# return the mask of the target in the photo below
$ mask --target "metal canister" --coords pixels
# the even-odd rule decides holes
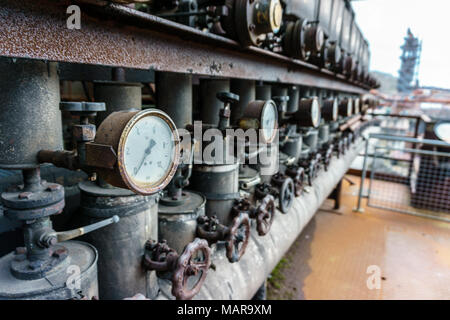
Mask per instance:
[[[79,299],[83,298],[90,299],[98,296],[97,267],[98,254],[96,249],[92,246],[86,243],[78,241],[67,241],[62,243],[69,253],[69,256],[57,268],[53,269],[44,277],[36,279],[20,279],[13,276],[10,270],[12,261],[20,259],[21,254],[19,249],[1,258],[0,259],[0,300],[58,300]]]
[[[329,125],[325,124],[323,124],[319,127],[318,138],[318,143],[320,148],[323,144],[329,143],[330,137]]]
[[[178,253],[181,254],[187,244],[191,243],[196,238],[197,218],[205,215],[205,209],[206,199],[203,195],[191,191],[183,190],[181,199],[171,201],[167,198],[161,199],[158,208],[158,236],[160,241],[167,240],[168,245]]]
[[[310,148],[310,152],[313,152],[317,151],[319,138],[318,139],[319,131],[315,129],[311,129],[305,132],[303,136],[303,145],[305,145]]]
[[[192,172],[190,189],[200,192],[207,198],[206,207],[206,216],[216,216],[223,225],[230,225],[232,221],[230,213],[235,200],[240,198],[239,191],[239,163],[237,162],[231,164],[215,165],[194,165],[193,172]]]
[[[56,63],[48,63],[35,60],[0,58],[0,68],[5,76],[0,77],[0,142],[0,168],[7,169],[17,169],[34,168],[38,166],[37,153],[41,150],[63,150],[61,115],[59,108],[60,96],[58,71]]]
[[[128,190],[116,188],[99,187],[95,182],[82,182],[79,186],[81,193],[81,208],[79,217],[81,225],[90,224],[115,215],[120,216],[120,223],[114,224],[86,235],[83,239],[98,248],[99,254],[98,266],[99,274],[99,293],[101,299],[121,299],[133,296],[137,293],[141,293],[152,299],[157,295],[158,290],[155,272],[147,272],[142,266],[142,261],[146,241],[151,239],[157,240],[158,227],[157,216],[157,196],[145,196],[137,195]]]
[[[106,103],[106,112],[99,112],[96,118],[96,123],[98,127],[112,112],[127,110],[132,111],[142,110],[142,85],[139,83],[134,83],[110,81],[96,81],[94,84],[94,95],[95,101]]]
[[[303,136],[297,133],[295,133],[290,135],[289,136],[284,144],[281,148],[281,151],[286,154],[292,157],[295,157],[296,161],[300,158],[302,148],[303,140]]]

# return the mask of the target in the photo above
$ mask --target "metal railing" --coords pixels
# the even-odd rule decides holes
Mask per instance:
[[[356,211],[362,212],[362,199],[367,198],[367,206],[450,222],[450,151],[450,144],[441,141],[420,139],[402,136],[378,134],[370,134],[366,142],[361,181]],[[374,151],[369,153],[369,145]],[[369,182],[365,183],[368,176]]]

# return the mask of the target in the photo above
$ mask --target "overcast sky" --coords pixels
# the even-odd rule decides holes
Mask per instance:
[[[434,86],[450,88],[450,0],[362,0],[352,2],[356,15],[357,22],[370,45],[372,55],[371,60],[371,70],[378,70],[398,76],[398,71],[400,67],[400,59],[401,51],[400,47],[403,43],[408,27],[412,30],[413,34],[423,40],[422,55],[419,73],[419,78],[421,85]]]

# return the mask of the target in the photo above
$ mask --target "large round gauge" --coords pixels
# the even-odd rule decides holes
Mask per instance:
[[[149,109],[138,112],[114,112],[104,120],[98,130],[94,144],[108,145],[112,147],[117,154],[117,162],[112,170],[100,170],[101,177],[107,182],[115,186],[127,188],[139,194],[147,195],[157,193],[169,183],[174,175],[179,162],[180,152],[179,136],[176,127],[168,115],[158,109]]]
[[[308,127],[312,127],[316,128],[319,126],[321,119],[321,109],[317,96],[312,98],[305,98],[300,100],[299,105],[299,110],[295,114],[295,118],[299,126]]]
[[[334,121],[337,121],[338,117],[338,102],[336,98],[328,98],[330,99],[325,99],[322,104],[322,116],[326,122]]]
[[[274,101],[270,100],[265,101],[257,100],[249,103],[247,107],[244,111],[243,115],[239,122],[240,127],[243,129],[248,129],[252,128],[261,130],[259,135],[262,139],[261,143],[271,143],[275,138],[277,133],[278,123],[278,112],[277,107]]]
[[[434,132],[437,138],[448,143],[450,143],[450,122],[439,122],[435,125],[434,130]]]

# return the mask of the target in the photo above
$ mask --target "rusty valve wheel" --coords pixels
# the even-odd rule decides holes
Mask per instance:
[[[177,260],[176,266],[172,278],[172,294],[179,300],[190,300],[199,292],[206,278],[209,269],[211,265],[211,251],[206,240],[196,238],[195,240],[187,245],[181,255]],[[200,275],[193,286],[189,290],[188,283],[189,278]],[[203,259],[198,262],[198,253],[202,253]]]
[[[244,213],[241,213],[233,219],[230,229],[226,238],[226,255],[228,259],[231,263],[238,262],[245,252],[247,247],[250,235],[250,220],[248,214]]]
[[[305,172],[304,168],[297,166],[291,166],[286,169],[286,175],[287,175],[293,179],[295,192],[295,196],[297,197],[301,195],[303,191],[303,189],[305,178]]]
[[[235,216],[232,221],[231,226],[226,226],[220,223],[216,216],[209,217],[205,216],[198,218],[197,235],[201,238],[206,239],[211,244],[220,241],[225,241],[226,251],[226,255],[230,263],[238,262],[245,252],[247,247],[250,235],[250,221],[249,214],[245,212],[239,212],[232,208],[232,212]]]
[[[279,208],[282,213],[288,213],[288,212],[292,205],[295,197],[295,189],[293,180],[289,177],[280,173],[276,173],[272,178],[272,184],[276,186],[278,190]]]
[[[276,210],[275,201],[274,197],[271,195],[266,195],[261,202],[261,203],[256,210],[257,230],[259,236],[263,236],[267,234],[270,230],[273,222]]]
[[[199,292],[206,278],[208,270],[211,264],[211,251],[206,240],[197,238],[187,245],[181,255],[167,245],[167,241],[158,242],[151,240],[147,241],[145,248],[146,250],[143,261],[144,267],[148,270],[152,270],[160,272],[172,272],[172,293],[177,300],[190,300]],[[201,273],[192,288],[188,289],[188,279],[198,275]],[[200,252],[202,253],[202,261],[195,260]]]

